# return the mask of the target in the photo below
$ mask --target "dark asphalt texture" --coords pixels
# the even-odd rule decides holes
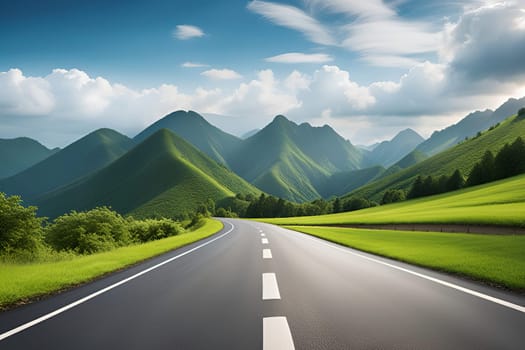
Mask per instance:
[[[241,220],[226,219],[223,233],[235,225],[230,233],[205,246],[54,317],[1,341],[1,349],[262,349],[263,317],[283,316],[287,318],[296,349],[525,349],[525,313],[520,312],[433,282],[348,253],[357,251],[345,248],[336,249],[334,244],[271,225]],[[39,317],[216,237],[209,238],[67,292],[0,314],[0,334]],[[447,275],[359,252],[363,256],[371,257],[521,305],[525,305],[525,297],[489,288]],[[275,272],[282,300],[263,300],[261,275],[265,272]],[[271,248],[273,259],[262,259],[262,248]],[[261,245],[260,227],[269,241],[269,245]]]

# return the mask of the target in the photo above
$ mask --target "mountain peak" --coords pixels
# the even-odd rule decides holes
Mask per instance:
[[[271,123],[294,123],[292,122],[284,116],[282,115],[279,115],[275,116]]]

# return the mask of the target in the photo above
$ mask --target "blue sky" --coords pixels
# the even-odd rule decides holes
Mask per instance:
[[[525,13],[523,1],[494,1],[470,0],[460,1],[382,0],[210,1],[199,0],[189,1],[34,1],[2,1],[0,16],[0,137],[32,136],[50,146],[63,146],[95,128],[109,126],[132,136],[143,127],[174,109],[189,109],[223,116],[209,118],[217,125],[236,134],[263,126],[277,114],[284,114],[298,122],[307,121],[315,125],[329,124],[354,143],[369,143],[391,137],[404,128],[411,127],[427,136],[433,131],[456,121],[471,110],[497,106],[509,97],[524,95]],[[493,61],[488,66],[484,55],[490,55]]]

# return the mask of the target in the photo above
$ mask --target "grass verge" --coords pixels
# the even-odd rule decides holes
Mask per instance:
[[[525,236],[506,236],[448,233],[378,230],[370,230],[330,227],[300,226],[284,226],[287,228],[305,233],[346,246],[417,265],[464,276],[487,283],[491,285],[510,289],[521,293],[525,292]]]
[[[163,239],[142,244],[119,248],[111,251],[82,256],[74,256],[62,261],[24,264],[0,263],[0,309],[4,309],[10,306],[17,304],[73,286],[87,282],[110,272],[124,268],[144,260],[208,237],[222,229],[223,224],[217,220],[207,219],[205,224],[194,231]]]

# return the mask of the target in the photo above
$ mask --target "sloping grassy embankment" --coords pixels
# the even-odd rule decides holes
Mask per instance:
[[[23,303],[29,300],[89,281],[106,274],[134,264],[144,260],[208,237],[221,230],[223,226],[221,222],[206,218],[206,223],[194,231],[163,239],[141,244],[119,248],[111,251],[81,256],[75,256],[65,260],[53,262],[20,264],[0,263],[0,309],[19,303]]]

